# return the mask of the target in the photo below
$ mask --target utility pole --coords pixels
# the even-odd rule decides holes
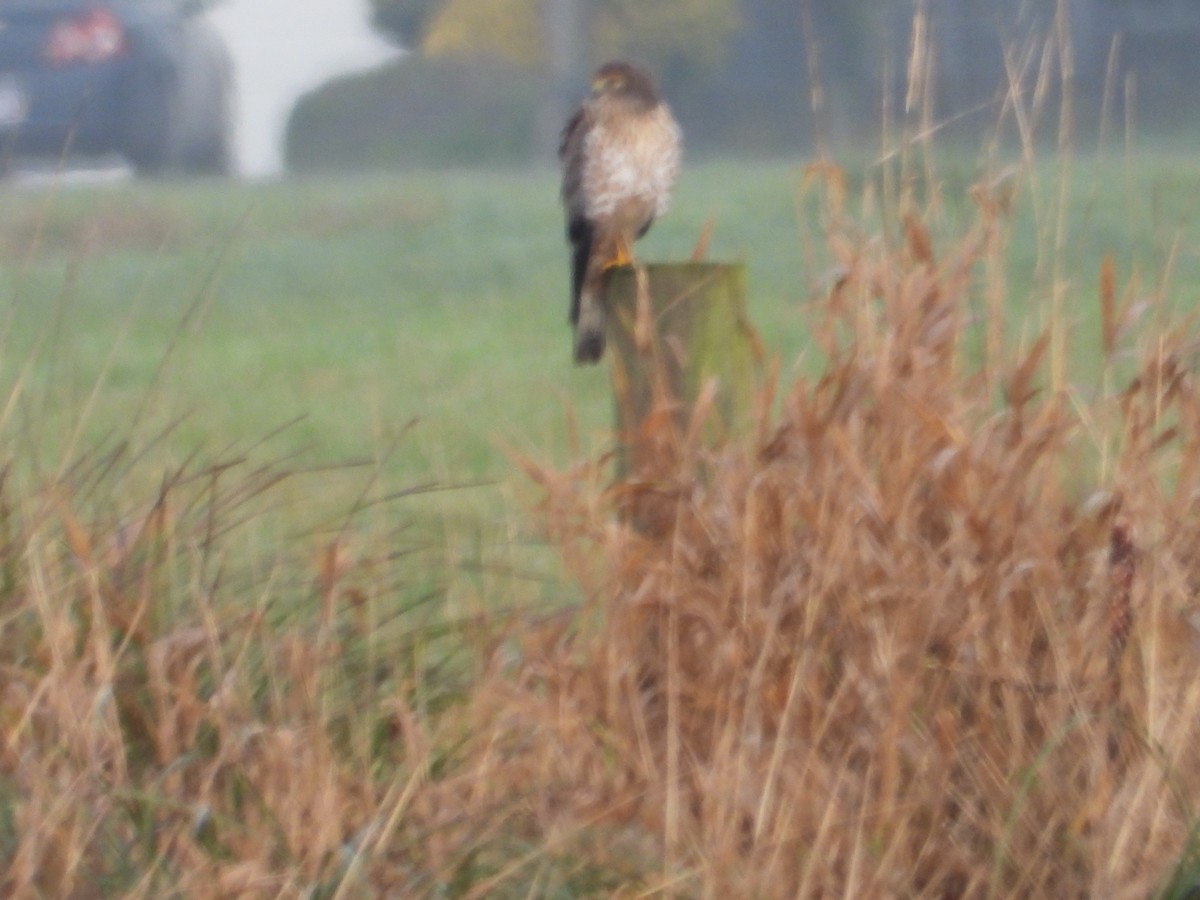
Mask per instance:
[[[583,85],[591,62],[588,46],[585,7],[589,0],[543,0],[542,24],[548,55],[549,72],[538,113],[538,133],[541,158],[552,158],[557,149],[558,139],[568,111],[581,98],[577,96]]]

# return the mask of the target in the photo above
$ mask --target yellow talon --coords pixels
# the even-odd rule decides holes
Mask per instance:
[[[622,238],[615,241],[613,256],[604,264],[604,269],[608,270],[634,264],[634,260],[628,242]]]

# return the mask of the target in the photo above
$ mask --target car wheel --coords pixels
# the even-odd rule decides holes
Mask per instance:
[[[124,154],[140,175],[165,175],[176,168],[180,162],[178,98],[174,78],[168,73],[147,69],[135,75],[127,99],[127,136]]]
[[[230,143],[226,133],[210,135],[190,153],[185,163],[187,170],[193,174],[207,176],[224,177],[232,174],[233,167]]]
[[[205,176],[224,177],[234,174],[233,125],[227,88],[221,96],[211,121],[206,123],[205,132],[190,148],[183,163],[189,173]]]

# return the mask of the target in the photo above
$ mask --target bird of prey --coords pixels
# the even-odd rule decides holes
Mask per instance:
[[[665,212],[681,158],[681,131],[648,72],[626,62],[610,62],[600,67],[592,80],[591,93],[567,122],[558,151],[563,170],[562,199],[565,208],[567,238],[572,247],[570,324],[575,328],[574,357],[577,364],[596,363],[604,353],[606,318],[603,295],[606,276],[611,269],[632,262],[632,243],[645,234],[656,217]]]

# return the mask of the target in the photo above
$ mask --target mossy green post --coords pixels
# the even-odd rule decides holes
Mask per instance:
[[[612,349],[616,426],[621,446],[618,476],[636,475],[639,469],[636,435],[655,406],[656,382],[665,390],[679,429],[688,427],[696,403],[710,378],[718,379],[714,404],[703,426],[706,440],[720,440],[742,428],[751,413],[755,378],[756,340],[746,315],[744,264],[694,263],[651,264],[645,267],[645,306],[650,318],[638,329],[639,289],[637,274],[631,266],[614,270],[607,286],[609,345]]]

